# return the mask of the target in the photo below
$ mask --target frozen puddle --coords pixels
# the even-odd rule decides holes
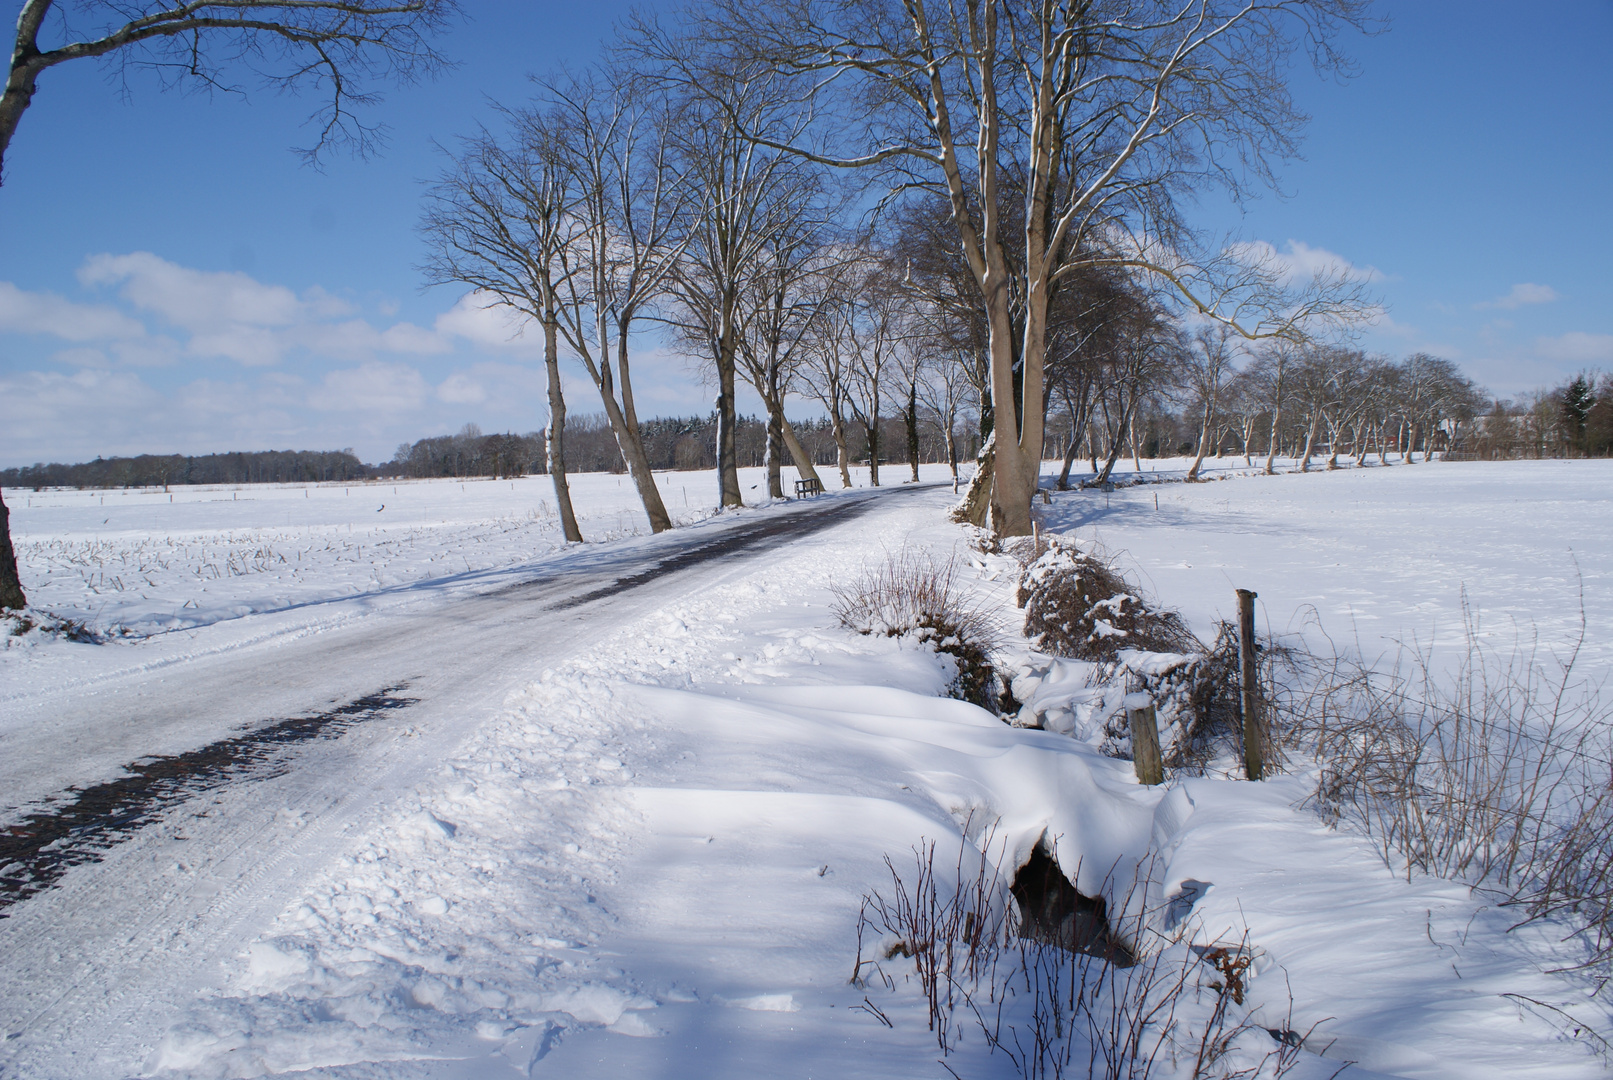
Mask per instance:
[[[8,908],[51,885],[74,866],[101,861],[108,849],[150,823],[174,805],[237,780],[259,780],[281,775],[290,767],[289,749],[310,740],[337,738],[356,725],[415,703],[418,699],[400,696],[405,684],[385,688],[324,712],[275,721],[253,730],[179,755],[143,758],[127,766],[125,777],[71,792],[71,799],[0,830],[0,918],[6,917]]]

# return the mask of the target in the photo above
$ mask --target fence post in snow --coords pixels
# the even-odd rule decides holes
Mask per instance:
[[[1156,707],[1146,694],[1132,694],[1127,696],[1125,703],[1129,718],[1132,741],[1134,766],[1139,782],[1146,785],[1156,785],[1164,782],[1162,755],[1158,735]]]
[[[1256,653],[1254,611],[1254,603],[1257,593],[1244,589],[1237,589],[1239,619],[1244,752],[1247,779],[1259,781],[1263,777],[1264,730],[1258,679],[1258,663]]]

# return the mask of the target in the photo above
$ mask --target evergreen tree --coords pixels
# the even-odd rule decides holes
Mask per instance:
[[[1560,392],[1561,420],[1566,441],[1572,449],[1587,452],[1586,440],[1587,418],[1595,404],[1595,396],[1591,380],[1583,373],[1578,375]]]

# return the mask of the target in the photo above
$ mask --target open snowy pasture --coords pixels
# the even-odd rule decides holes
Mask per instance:
[[[1571,460],[1396,465],[1262,476],[1230,457],[1204,483],[1121,486],[1109,494],[1087,491],[1055,492],[1043,518],[1049,529],[1095,541],[1162,604],[1181,611],[1200,636],[1211,640],[1217,620],[1236,620],[1235,588],[1257,591],[1262,633],[1308,633],[1317,645],[1323,633],[1340,649],[1373,661],[1403,645],[1434,649],[1436,662],[1461,656],[1468,615],[1485,647],[1508,654],[1515,643],[1567,658],[1579,638],[1582,599],[1586,627],[1578,664],[1584,673],[1613,670],[1613,460]],[[1118,482],[1175,480],[1185,473],[1185,461],[1145,462],[1143,474],[1117,473]]]

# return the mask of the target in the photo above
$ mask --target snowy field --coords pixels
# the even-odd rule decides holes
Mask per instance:
[[[1013,631],[1010,561],[970,551],[963,530],[943,522],[953,494],[939,484],[816,535],[661,587],[651,603],[623,605],[565,657],[535,659],[500,701],[370,738],[432,748],[366,815],[309,841],[319,860],[247,918],[234,882],[189,883],[179,843],[154,841],[107,862],[130,881],[157,877],[176,911],[186,890],[228,901],[232,929],[187,962],[189,922],[149,948],[169,966],[121,974],[94,1011],[72,1011],[76,942],[54,938],[70,920],[118,924],[121,892],[85,865],[0,919],[0,1075],[23,1077],[919,1077],[1020,1075],[969,1023],[944,1068],[910,969],[892,955],[895,989],[850,983],[861,900],[931,841],[944,868],[977,849],[1010,872],[1045,837],[1086,893],[1140,864],[1152,867],[1145,900],[1193,944],[1241,946],[1251,961],[1241,1034],[1220,1064],[1224,1071],[1268,1063],[1280,1044],[1265,1031],[1313,1032],[1290,1077],[1600,1077],[1605,1065],[1537,1001],[1606,1022],[1606,1006],[1575,979],[1545,974],[1568,957],[1553,925],[1507,934],[1513,917],[1451,882],[1392,874],[1364,838],[1327,828],[1299,804],[1309,789],[1297,775],[1257,786],[1204,776],[1144,789],[1126,763],[1061,734],[1008,727],[981,709],[941,698],[951,663],[904,639],[860,637],[835,625],[832,588],[903,546],[958,558],[976,600]],[[1397,465],[1393,468],[1219,480],[1057,494],[1043,512],[1047,527],[1096,541],[1203,636],[1231,612],[1234,587],[1256,588],[1270,629],[1327,634],[1373,656],[1396,641],[1457,641],[1465,591],[1488,633],[1571,643],[1584,593],[1587,671],[1605,673],[1613,656],[1613,462]],[[597,546],[559,553],[545,479],[173,493],[6,493],[29,594],[45,610],[143,634],[183,626],[198,653],[215,636],[298,618],[295,605],[330,599],[392,617],[376,596],[444,578],[573,557]],[[0,705],[55,672],[127,665],[168,636],[98,646],[39,640],[0,656]],[[575,485],[585,535],[629,551],[643,522],[619,477],[588,476]],[[670,508],[694,517],[715,485],[707,474],[669,474]],[[17,712],[0,725],[0,752],[49,737]],[[205,836],[201,813],[178,808],[159,827]],[[310,821],[288,805],[264,829],[292,837]],[[1158,1064],[1154,1077],[1191,1076],[1192,1056]],[[1166,480],[1186,463],[1158,461],[1141,479]],[[1181,1019],[1206,1023],[1203,989]]]
[[[1225,482],[1120,487],[1113,494],[1060,493],[1044,518],[1051,528],[1100,543],[1164,605],[1182,610],[1201,637],[1212,637],[1215,620],[1235,619],[1235,588],[1258,591],[1263,633],[1324,632],[1338,646],[1373,659],[1398,644],[1432,646],[1442,655],[1454,655],[1464,635],[1464,596],[1486,644],[1501,648],[1533,641],[1566,656],[1579,636],[1582,585],[1586,626],[1581,662],[1587,671],[1613,669],[1613,461],[1538,461],[1423,464],[1260,476],[1236,458],[1207,473]],[[1188,463],[1164,460],[1140,476],[1145,480],[1180,477]]]
[[[137,635],[203,625],[227,618],[523,563],[563,547],[552,484],[546,476],[506,480],[437,480],[340,484],[208,486],[97,491],[16,489],[5,493],[25,591],[35,606],[112,632],[123,628]],[[573,500],[585,538],[596,543],[649,532],[634,486],[624,475],[582,474],[572,478]],[[715,473],[663,473],[657,475],[668,511],[680,525],[709,516]],[[765,483],[760,470],[747,470],[746,486]]]

